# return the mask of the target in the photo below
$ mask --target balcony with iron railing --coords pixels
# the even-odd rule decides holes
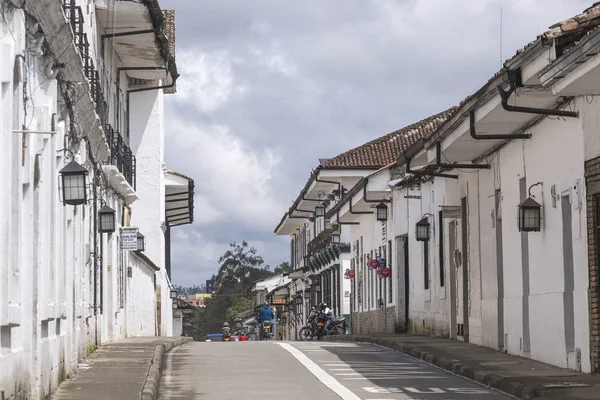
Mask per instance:
[[[95,111],[99,118],[103,129],[104,136],[109,148],[109,155],[107,160],[110,164],[115,166],[129,184],[135,190],[136,183],[135,174],[135,157],[119,132],[113,129],[108,120],[108,106],[103,92],[98,70],[90,53],[90,43],[84,29],[84,19],[82,8],[76,5],[75,0],[63,0],[63,6],[66,17],[74,36],[74,42],[81,58],[84,74],[89,84],[91,97],[94,104]]]

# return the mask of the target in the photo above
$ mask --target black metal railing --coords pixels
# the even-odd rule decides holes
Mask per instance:
[[[131,150],[124,141],[122,137],[108,122],[108,107],[102,90],[102,86],[99,73],[90,54],[90,46],[87,34],[84,31],[84,19],[82,9],[75,4],[75,0],[64,0],[63,6],[65,14],[74,35],[74,42],[82,60],[82,65],[84,73],[89,83],[92,100],[93,100],[96,112],[99,116],[106,140],[109,146],[110,154],[110,163],[116,166],[126,179],[135,189],[136,185],[136,160]]]
[[[132,187],[136,188],[136,179],[135,175],[136,163],[135,157],[129,147],[124,141],[120,133],[113,129],[113,127],[109,124],[105,124],[104,128],[110,148],[110,164],[115,165]]]

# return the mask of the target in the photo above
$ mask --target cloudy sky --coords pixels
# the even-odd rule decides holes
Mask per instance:
[[[252,0],[161,0],[162,9],[176,9],[176,56],[179,70],[178,93],[167,97],[166,158],[168,167],[192,177],[196,186],[194,224],[172,229],[173,282],[187,286],[204,283],[218,268],[217,260],[227,249],[228,243],[246,241],[255,246],[268,264],[275,266],[289,258],[289,239],[273,235],[273,230],[318,163],[318,158],[327,158],[457,104],[480,87],[501,67],[501,62],[553,24],[579,13],[592,4],[591,0]],[[503,24],[501,45],[501,8]]]

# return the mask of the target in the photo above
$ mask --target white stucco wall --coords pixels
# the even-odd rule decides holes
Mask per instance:
[[[157,272],[157,284],[161,291],[161,320],[161,328],[160,332],[162,336],[173,336],[173,330],[172,305],[170,299],[170,288],[165,269],[165,238],[162,226],[165,220],[165,178],[164,155],[164,104],[162,91],[153,90],[137,93],[131,93],[130,98],[130,141],[132,150],[136,157],[137,167],[137,193],[140,199],[136,204],[132,217],[132,226],[137,226],[145,236],[146,244],[146,249],[145,253],[161,270]]]
[[[149,266],[139,257],[134,254],[130,257],[129,266],[131,269],[131,277],[127,278],[128,303],[127,304],[127,332],[129,337],[148,336],[152,336],[156,335],[156,298],[154,290],[154,279],[155,271]]]
[[[525,354],[523,347],[521,244],[520,235],[517,230],[516,207],[519,202],[519,178],[526,177],[527,188],[537,182],[543,182],[543,187],[533,187],[532,192],[543,206],[543,227],[541,232],[529,233],[529,269],[530,291],[529,303],[530,327],[530,357],[545,362],[564,367],[574,368],[574,354],[566,354],[564,312],[574,314],[575,347],[581,350],[582,370],[590,371],[589,345],[587,245],[585,215],[585,197],[583,162],[584,152],[581,120],[571,119],[547,119],[532,129],[533,136],[530,140],[511,143],[500,154],[502,190],[505,304],[505,330],[507,338],[506,347],[510,353]],[[574,275],[573,310],[565,310],[563,304],[565,278],[563,258],[563,230],[561,202],[564,198],[559,198],[554,207],[550,193],[554,185],[557,196],[570,195],[570,201]],[[559,154],[562,156],[549,158],[547,154]],[[550,325],[559,329],[547,329]]]
[[[126,337],[130,326],[134,334],[154,335],[152,279],[140,272],[138,279],[127,285],[126,268],[129,263],[129,253],[118,249],[118,238],[123,203],[108,186],[103,188],[101,198],[116,211],[117,231],[112,234],[97,234],[98,243],[102,242],[102,253],[99,245],[95,254],[103,260],[94,276],[94,215],[91,191],[86,206],[64,206],[61,201],[58,184],[59,171],[70,161],[62,150],[68,142],[78,164],[87,165],[85,140],[78,146],[65,140],[66,111],[57,107],[62,104],[58,97],[56,80],[46,75],[46,63],[52,59],[25,53],[25,17],[19,10],[5,14],[10,30],[0,20],[0,161],[0,188],[5,195],[0,198],[0,384],[6,398],[42,398],[54,391],[60,382],[75,371],[78,361],[85,359],[97,344]],[[57,130],[56,134],[25,134],[11,132],[24,127],[33,130],[46,131]],[[95,18],[89,18],[85,23],[94,44]],[[155,218],[157,227],[164,219],[164,202]],[[87,7],[83,3],[84,17],[93,16],[94,6]],[[29,97],[25,116],[22,95],[25,88]],[[113,96],[105,96],[110,109],[114,109]],[[132,297],[136,302],[131,309],[126,302]],[[88,183],[92,182],[93,174],[90,169]],[[135,330],[141,320],[142,328]],[[162,113],[162,104],[156,113]],[[94,307],[95,289],[97,302]]]

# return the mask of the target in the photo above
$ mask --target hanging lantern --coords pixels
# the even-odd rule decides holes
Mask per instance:
[[[325,207],[324,207],[321,205],[315,207],[315,213],[316,217],[323,217],[325,214]]]
[[[426,217],[417,222],[416,225],[416,240],[419,241],[429,241],[430,239],[430,224],[427,218]]]
[[[63,168],[59,172],[61,176],[63,204],[78,205],[87,203],[87,190],[86,178],[88,173],[87,169],[82,166],[73,160]]]
[[[115,210],[105,204],[98,212],[98,216],[99,224],[98,228],[99,232],[104,233],[111,233],[115,232]]]
[[[341,234],[336,232],[331,235],[332,244],[337,245],[341,243]]]
[[[137,251],[145,251],[145,240],[144,235],[142,235],[138,230],[137,239]]]
[[[388,217],[388,209],[385,203],[382,202],[376,206],[376,210],[377,220],[383,222],[387,221]]]
[[[530,197],[518,205],[518,230],[521,232],[539,232],[541,229],[541,210],[542,206],[532,198]]]

